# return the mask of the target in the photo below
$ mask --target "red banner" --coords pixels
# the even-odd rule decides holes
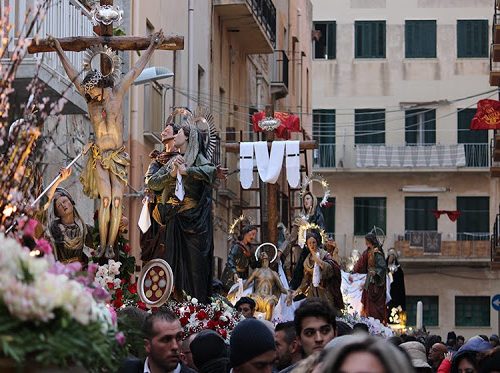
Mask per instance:
[[[458,210],[450,211],[452,210],[432,210],[432,212],[437,220],[438,219],[439,219],[442,214],[446,214],[451,221],[454,222],[458,219],[461,214],[462,213]]]
[[[470,130],[479,130],[500,129],[500,101],[488,99],[482,99],[477,104],[477,110],[475,115],[471,123]]]
[[[281,124],[275,131],[277,137],[286,140],[290,138],[290,132],[300,132],[300,120],[298,116],[292,114],[281,112],[275,112],[274,118],[280,120]],[[263,120],[266,117],[264,112],[258,112],[254,114],[253,113],[252,118],[253,128],[254,132],[262,132],[263,129],[259,127],[259,121]]]

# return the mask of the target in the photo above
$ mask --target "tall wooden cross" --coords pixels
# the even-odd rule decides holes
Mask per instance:
[[[113,23],[106,25],[101,23],[93,28],[97,36],[93,37],[85,37],[79,36],[62,38],[58,39],[63,50],[77,52],[83,51],[92,46],[101,44],[106,45],[113,50],[146,50],[150,43],[150,37],[125,36],[113,36]],[[156,48],[163,50],[180,50],[184,49],[184,37],[177,35],[166,35],[163,43]],[[31,41],[28,51],[30,54],[45,52],[51,52],[55,51],[48,39],[41,39],[37,42]],[[104,6],[108,5],[113,7],[113,0],[100,0],[100,5]],[[106,73],[106,67],[103,65],[104,71],[102,72]]]

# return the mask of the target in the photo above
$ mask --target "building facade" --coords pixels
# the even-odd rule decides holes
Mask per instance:
[[[314,170],[325,176],[330,185],[334,207],[330,208],[327,231],[334,232],[343,256],[350,256],[353,250],[364,251],[364,235],[377,226],[385,232],[384,248],[396,247],[405,271],[410,325],[414,320],[416,300],[424,300],[424,322],[431,331],[443,335],[450,329],[469,337],[480,332],[487,334],[498,328],[498,319],[489,302],[500,284],[499,272],[490,270],[490,232],[499,203],[498,180],[490,178],[490,138],[487,132],[471,132],[469,127],[478,99],[498,97],[488,84],[491,17],[493,9],[491,1],[468,2],[460,0],[443,1],[413,0],[344,0],[335,2],[315,0],[313,4],[313,110],[309,114],[313,122],[313,133],[320,145],[314,156]]]

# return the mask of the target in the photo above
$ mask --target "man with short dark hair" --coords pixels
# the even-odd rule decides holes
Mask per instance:
[[[256,305],[255,301],[252,298],[248,297],[242,297],[236,302],[235,306],[236,310],[242,313],[245,318],[255,318],[254,316]]]
[[[194,371],[181,364],[180,357],[180,347],[183,335],[182,327],[176,315],[170,311],[166,310],[162,310],[147,316],[145,320],[142,329],[144,337],[145,349],[147,356],[145,361],[137,359],[127,359],[124,363],[119,371],[121,373],[193,373]]]
[[[269,328],[262,322],[256,319],[249,318],[238,323],[231,333],[230,342],[230,362],[232,369],[232,373],[272,373],[274,364],[276,360],[276,348],[273,334]]]
[[[301,347],[298,341],[297,342],[295,327],[293,321],[277,324],[275,328],[275,341],[278,358],[276,368],[282,373],[287,373],[293,370],[297,362],[301,360]]]
[[[303,303],[296,309],[294,321],[297,336],[299,342],[302,347],[304,357],[308,357],[315,352],[323,350],[327,343],[336,337],[336,323],[335,312],[329,303],[319,298],[310,298],[303,301]]]

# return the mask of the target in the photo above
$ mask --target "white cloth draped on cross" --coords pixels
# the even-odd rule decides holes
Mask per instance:
[[[244,142],[240,144],[240,182],[244,190],[251,187],[253,180],[253,176],[254,158],[255,160],[260,178],[263,182],[275,184],[278,179],[283,165],[283,156],[286,155],[286,161],[287,179],[290,187],[295,188],[300,184],[300,154],[299,141],[272,141],[270,154],[268,148],[268,143],[263,141],[257,142]]]

